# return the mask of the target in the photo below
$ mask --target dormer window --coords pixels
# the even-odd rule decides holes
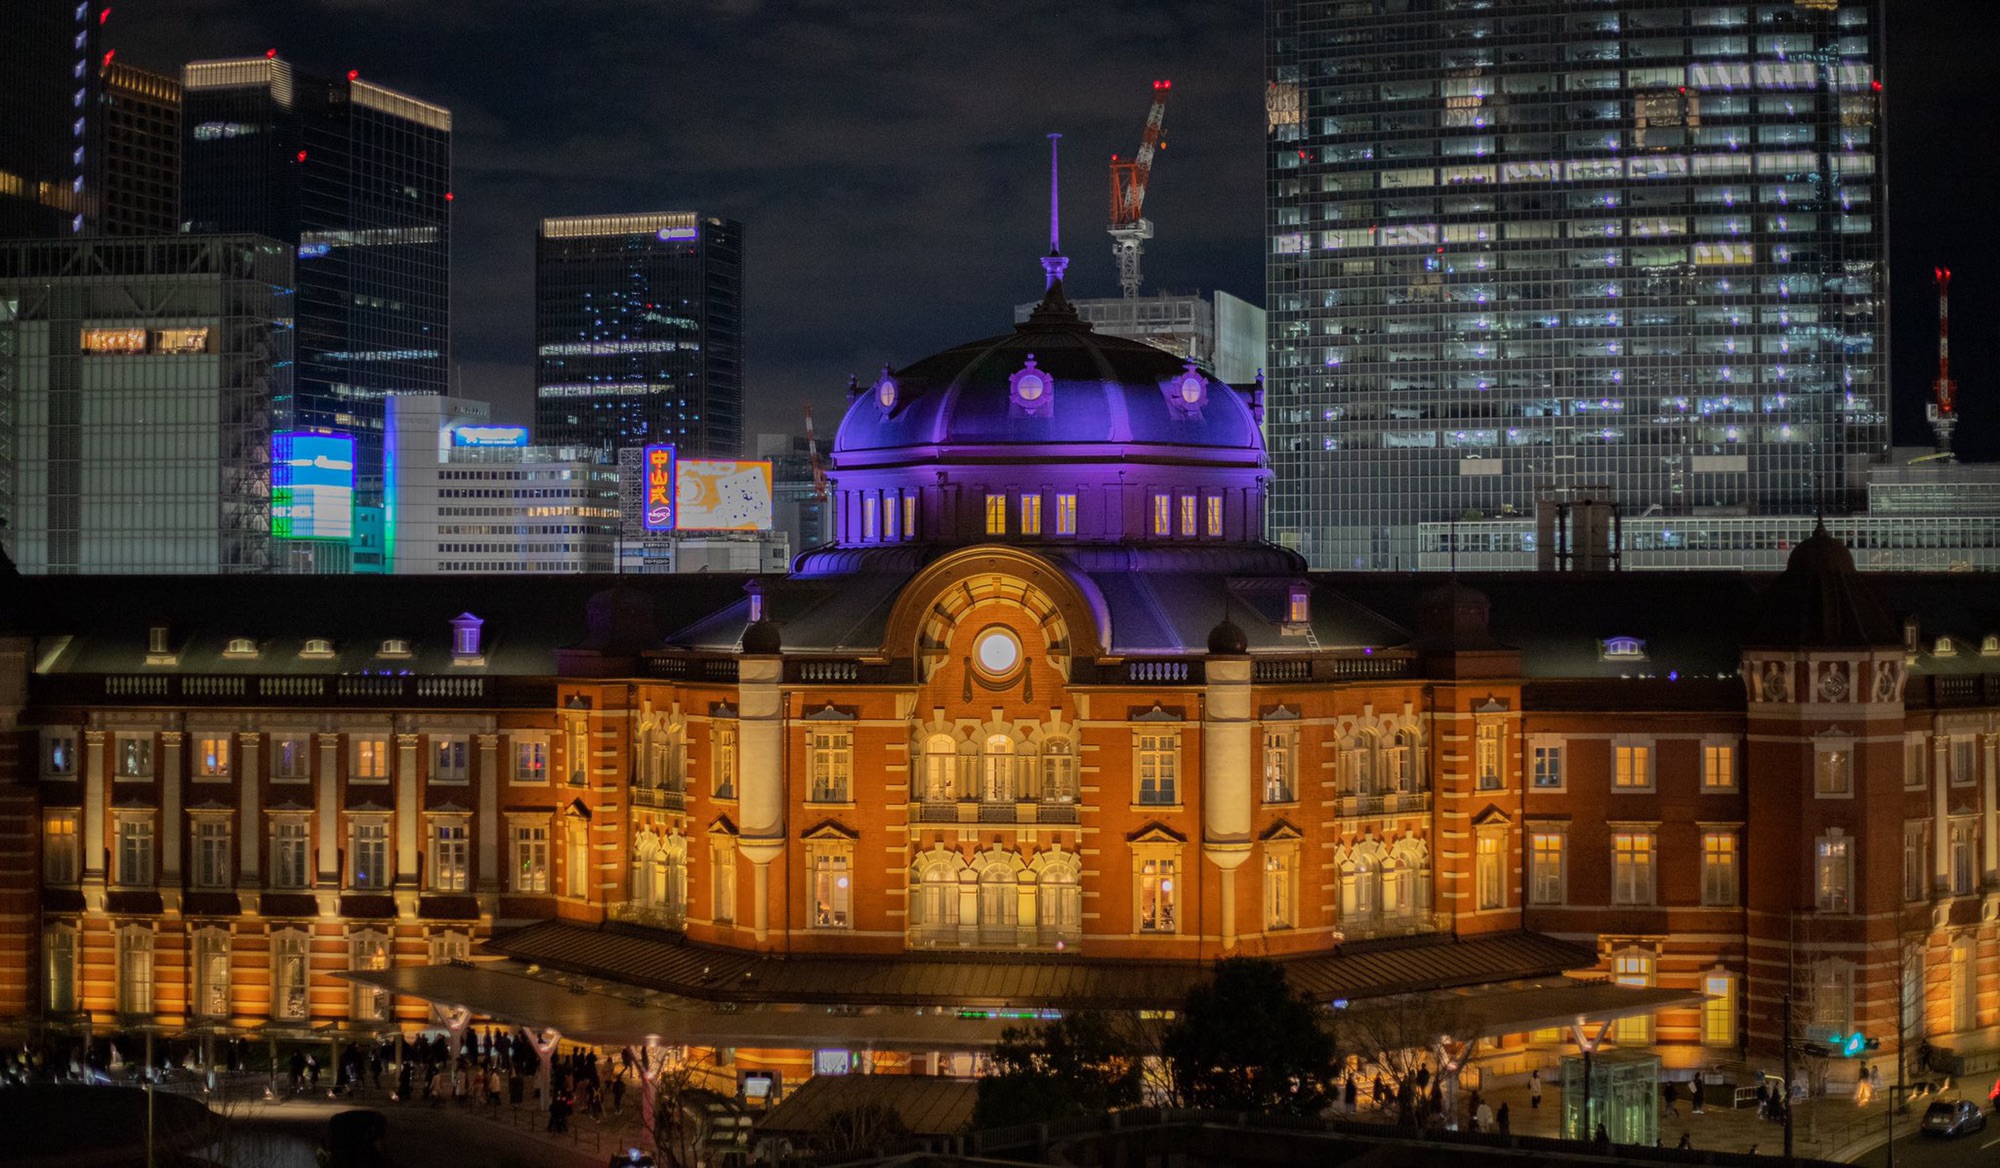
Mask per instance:
[[[882,376],[874,385],[873,392],[877,404],[884,413],[892,412],[899,399],[899,387],[886,368]]]
[[[483,619],[467,612],[452,620],[452,653],[454,665],[484,665],[482,642]]]
[[[1170,415],[1178,420],[1198,420],[1209,396],[1208,378],[1199,371],[1194,361],[1188,360],[1184,365],[1183,372],[1161,383],[1169,408]]]
[[[1051,417],[1053,412],[1053,380],[1047,372],[1039,369],[1034,355],[1029,353],[1021,369],[1010,376],[1010,403],[1015,416]]]
[[[2000,656],[2000,635],[1988,634],[1982,641],[1980,652],[1982,656]]]
[[[1939,657],[1948,657],[1956,655],[1957,649],[1952,639],[1948,636],[1940,636],[1935,640],[1933,648],[1933,655]]]
[[[1302,585],[1293,585],[1288,593],[1287,624],[1304,625],[1309,622],[1310,616],[1309,589]]]
[[[1644,641],[1637,638],[1620,636],[1604,639],[1600,644],[1601,659],[1644,660],[1647,656]]]
[[[305,642],[300,654],[301,658],[316,659],[331,658],[334,654],[331,640],[321,638],[312,638]]]
[[[385,658],[406,658],[411,656],[410,644],[406,639],[392,638],[382,642],[378,655]]]
[[[148,654],[153,655],[165,654],[169,652],[169,628],[165,625],[155,625],[148,628]]]
[[[233,659],[254,658],[258,656],[258,645],[254,639],[246,637],[233,637],[228,640],[224,652],[224,657]]]

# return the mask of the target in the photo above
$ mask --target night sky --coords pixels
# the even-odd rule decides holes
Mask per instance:
[[[793,0],[115,0],[108,44],[133,63],[168,71],[191,59],[278,53],[307,71],[349,70],[454,111],[454,350],[464,395],[490,399],[517,421],[532,414],[532,238],[542,216],[699,209],[745,222],[748,431],[797,431],[808,399],[830,431],[848,379],[1011,327],[1011,305],[1040,293],[1039,254],[1046,248],[1047,132],[1064,134],[1063,199],[1072,296],[1116,294],[1106,223],[1106,160],[1135,150],[1155,77],[1175,83],[1145,211],[1158,230],[1144,257],[1147,289],[1224,290],[1263,304],[1263,6],[1256,0]],[[2000,110],[1990,90],[2000,14],[1996,0],[1898,0],[1892,7],[1885,84],[1889,100],[1896,442],[1928,444],[1923,408],[1935,370],[1934,264],[1954,267],[1954,369],[1961,384],[1960,450],[1973,459],[2000,458],[2000,244]]]

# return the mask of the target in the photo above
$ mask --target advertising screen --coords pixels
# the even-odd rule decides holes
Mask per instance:
[[[654,532],[672,531],[676,526],[676,448],[672,445],[657,444],[644,447],[641,477],[644,500],[642,512],[644,530]]]
[[[495,425],[462,425],[452,429],[452,443],[457,446],[486,447],[524,447],[530,444],[528,427]]]
[[[677,529],[684,531],[758,531],[771,529],[773,519],[772,464],[769,460],[733,461],[683,459],[677,466]]]
[[[347,541],[352,538],[355,438],[345,434],[293,431],[273,435],[271,512],[272,534],[280,538]]]

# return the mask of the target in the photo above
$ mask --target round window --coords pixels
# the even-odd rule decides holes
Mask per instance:
[[[1003,676],[1013,673],[1022,663],[1022,647],[1017,637],[1008,629],[996,626],[979,634],[974,645],[974,662],[980,672],[992,676]]]
[[[1033,402],[1039,399],[1043,393],[1044,385],[1043,381],[1038,377],[1027,375],[1020,378],[1016,384],[1016,389],[1019,396],[1023,401]]]

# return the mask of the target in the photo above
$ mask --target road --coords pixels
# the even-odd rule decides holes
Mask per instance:
[[[1899,1137],[1895,1143],[1894,1168],[1964,1168],[1969,1165],[2000,1164],[2000,1124],[1990,1123],[1985,1131],[1954,1140],[1928,1138],[1913,1134],[1903,1134],[1906,1129],[1899,1118]],[[1884,1146],[1873,1150],[1854,1162],[1864,1168],[1888,1168],[1888,1148]],[[1912,1108],[1912,1120],[1918,1117],[1918,1109]]]
[[[386,1104],[378,1100],[362,1100],[358,1106],[380,1109],[390,1121],[387,1149],[394,1163],[402,1167],[478,1165],[482,1168],[602,1168],[606,1154],[586,1154],[473,1114],[456,1110]],[[209,1152],[216,1161],[231,1168],[316,1168],[313,1151],[325,1136],[328,1117],[358,1104],[342,1101],[293,1098],[269,1105],[259,1100],[221,1105],[226,1116],[224,1140]]]

